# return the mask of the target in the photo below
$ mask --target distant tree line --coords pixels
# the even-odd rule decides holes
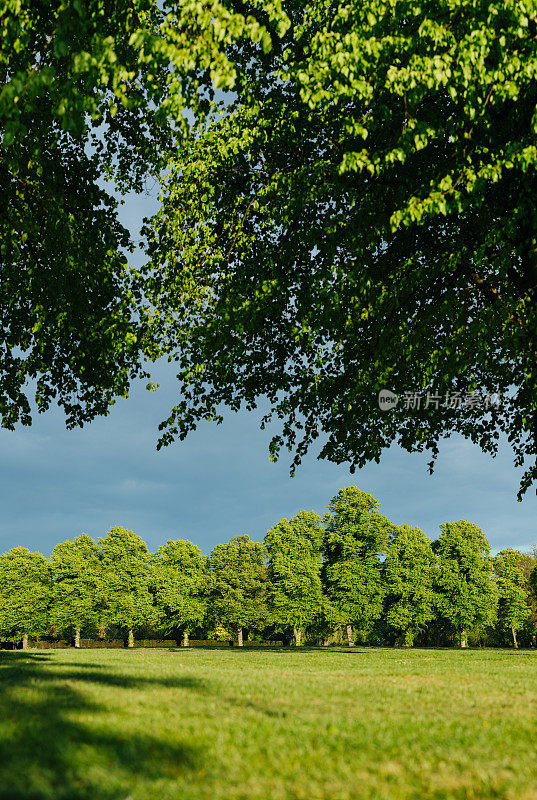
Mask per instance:
[[[478,525],[464,520],[440,525],[440,536],[433,542],[418,528],[395,524],[379,512],[379,501],[355,487],[342,488],[331,501],[324,519],[315,513],[304,511],[271,527],[262,545],[243,534],[215,547],[208,558],[189,540],[169,540],[152,555],[139,535],[117,526],[96,542],[85,534],[57,545],[50,559],[19,546],[0,556],[0,640],[28,646],[28,639],[45,636],[68,637],[79,647],[82,634],[104,638],[112,632],[133,647],[135,635],[167,634],[187,645],[191,636],[232,639],[241,647],[246,635],[250,641],[281,639],[297,644],[365,643],[377,645],[456,645],[535,646],[537,623],[537,549],[525,554],[509,548],[492,557],[489,543]]]

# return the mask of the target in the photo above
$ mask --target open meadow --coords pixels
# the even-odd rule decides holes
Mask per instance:
[[[0,797],[11,800],[309,800],[396,800],[482,798],[537,799],[537,653],[533,651],[358,649],[236,650],[73,650],[0,652]]]

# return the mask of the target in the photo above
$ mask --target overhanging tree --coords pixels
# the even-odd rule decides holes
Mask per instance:
[[[42,412],[55,400],[65,408],[67,426],[79,425],[108,410],[115,397],[126,394],[131,380],[138,373],[144,335],[143,284],[127,258],[135,240],[119,221],[117,193],[143,190],[147,181],[154,182],[179,144],[211,110],[215,86],[231,88],[236,71],[224,51],[235,38],[245,36],[270,46],[269,34],[262,23],[272,20],[283,30],[287,21],[276,2],[254,1],[248,16],[217,0],[208,6],[194,0],[95,0],[3,0],[0,9],[0,305],[0,419],[4,427],[31,423],[31,394]],[[192,128],[183,112],[188,107]]]
[[[325,536],[323,544],[323,580],[327,599],[326,614],[334,625],[345,627],[349,646],[353,645],[353,626],[357,626],[362,634],[367,633],[382,613],[385,588],[382,573],[381,557],[385,553],[389,535],[395,526],[378,511],[380,503],[372,496],[355,487],[342,488],[330,502],[325,520]]]
[[[165,546],[160,547],[154,557],[151,581],[159,620],[157,624],[164,631],[182,630],[183,636],[183,644],[187,647],[191,631],[202,624],[207,610],[208,572],[207,558],[197,546],[188,541],[180,540],[174,541],[168,540]]]
[[[200,135],[181,146],[167,167],[162,208],[147,230],[153,284],[149,290],[158,312],[157,347],[179,362],[180,400],[163,425],[162,445],[187,434],[204,418],[220,419],[222,404],[236,410],[268,397],[272,416],[282,419],[282,431],[271,440],[273,457],[284,444],[295,450],[294,466],[317,436],[324,436],[321,457],[362,467],[395,441],[408,451],[428,449],[435,458],[442,435],[458,432],[494,455],[499,431],[508,434],[518,464],[527,463],[521,493],[537,475],[537,227],[535,204],[537,151],[537,10],[530,0],[500,2],[387,0],[307,2],[289,0],[284,6],[292,24],[280,38],[272,28],[271,51],[241,39],[226,50],[237,71],[236,95],[223,117],[210,120]],[[420,407],[407,408],[402,400],[389,413],[379,410],[376,393],[383,388],[424,395]],[[487,411],[473,392],[513,394]],[[229,1],[229,8],[250,9],[252,4]]]
[[[95,626],[99,620],[99,604],[101,597],[102,577],[101,573],[102,567],[101,552],[93,539],[85,533],[71,540],[60,543],[54,548],[50,563],[52,582],[52,595],[50,615],[51,626],[56,631],[74,633],[74,647],[80,647],[80,633],[82,628]]]
[[[324,603],[321,575],[322,551],[324,532],[321,519],[316,513],[303,511],[290,519],[283,519],[268,531],[264,541],[268,556],[268,586],[269,605],[273,616],[273,621],[279,624],[292,627],[296,645],[300,646],[305,629],[322,615]]]
[[[7,0],[0,11],[0,122],[4,133],[0,151],[0,232],[2,329],[0,412],[4,426],[31,421],[28,379],[36,379],[35,397],[42,411],[55,399],[65,408],[68,425],[80,424],[105,411],[138,371],[141,351],[152,358],[164,353],[179,361],[181,400],[165,422],[161,444],[186,435],[202,418],[220,418],[222,403],[236,409],[267,397],[283,428],[270,444],[273,457],[285,443],[295,450],[296,465],[315,437],[324,435],[321,457],[361,467],[395,441],[408,450],[437,450],[441,435],[457,431],[494,454],[500,430],[507,433],[519,465],[537,454],[536,330],[537,255],[535,199],[536,13],[531,0],[484,3],[432,1],[418,6],[410,0],[326,2],[220,0],[206,6],[196,0],[96,0],[43,3]],[[115,198],[98,180],[104,175],[120,190],[141,189],[147,176],[163,180],[163,209],[146,227],[150,263],[144,276],[126,266],[131,237],[118,222]],[[411,410],[402,402],[389,413],[381,413],[375,397],[381,387],[438,398]],[[487,415],[476,401],[441,403],[446,391],[515,392]],[[214,86],[235,90],[223,117],[213,112]],[[520,485],[523,492],[537,474],[531,462]],[[196,122],[191,129],[183,113],[187,107]],[[140,308],[148,296],[154,305],[147,313]]]
[[[0,637],[16,642],[22,640],[22,649],[27,649],[29,636],[40,636],[48,630],[48,614],[51,592],[49,563],[41,553],[31,551],[22,547],[15,547],[4,554],[0,555]]]

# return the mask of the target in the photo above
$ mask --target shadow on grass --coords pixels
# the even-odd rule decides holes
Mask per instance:
[[[63,672],[55,669],[54,678],[61,681],[75,681],[81,683],[91,683],[120,688],[131,689],[157,687],[177,689],[192,689],[200,691],[205,690],[205,683],[194,676],[185,676],[165,678],[155,678],[117,675],[111,672],[102,672],[94,671],[94,665],[88,665],[88,670],[73,669]],[[79,663],[72,666],[81,667]]]
[[[81,682],[132,689],[156,686],[193,689],[203,688],[195,678],[159,679],[124,677],[95,670],[94,665],[86,672],[82,663],[76,664],[77,670],[63,670],[63,663],[57,671],[42,668],[53,663],[51,655],[7,651],[0,653],[0,800],[125,800],[140,781],[180,778],[203,766],[203,753],[197,748],[142,732],[128,732],[109,716],[115,710],[88,699],[76,686]],[[118,703],[129,698],[118,697]],[[87,724],[78,722],[81,717]]]

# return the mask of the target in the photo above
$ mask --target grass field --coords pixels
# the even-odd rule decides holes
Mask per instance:
[[[353,650],[246,651],[179,650],[68,650],[0,653],[0,798],[12,800],[240,800],[312,800],[494,798],[537,800],[537,653],[525,651],[374,650],[357,648]]]

